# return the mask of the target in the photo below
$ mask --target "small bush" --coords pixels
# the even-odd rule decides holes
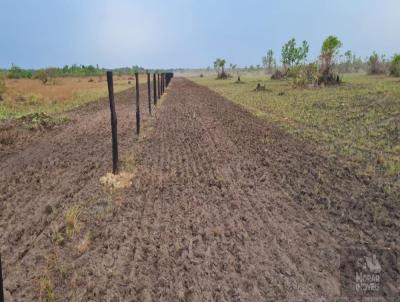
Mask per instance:
[[[0,71],[0,100],[2,100],[2,95],[5,93],[6,89],[5,80],[3,75]]]
[[[27,78],[31,78],[32,76],[32,75],[31,71],[27,70],[25,70],[13,64],[9,71],[8,70],[7,77],[10,79],[16,79]]]
[[[369,57],[368,64],[368,73],[372,75],[377,74],[384,74],[385,72],[385,65],[383,61],[383,58],[380,58],[378,54],[376,52],[372,52],[374,53]]]
[[[277,70],[272,74],[271,78],[272,80],[276,80],[283,79],[284,78],[284,74],[279,70]]]
[[[37,80],[43,81],[41,82],[45,85],[48,81],[48,74],[46,70],[38,70],[34,75],[34,79],[39,79]]]
[[[302,87],[309,85],[317,86],[319,77],[318,65],[314,63],[310,63],[312,64],[298,66],[291,68],[291,75],[293,78],[293,82],[295,86]]]
[[[400,77],[400,54],[395,54],[393,58],[390,65],[390,73],[391,75],[396,77]],[[0,89],[1,91],[1,87]]]

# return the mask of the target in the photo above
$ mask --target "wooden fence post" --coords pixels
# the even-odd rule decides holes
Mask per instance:
[[[149,111],[150,116],[152,113],[151,106],[152,108],[151,95],[151,88],[150,73],[147,73],[147,77],[148,93],[148,99]]]
[[[153,88],[154,102],[155,107],[157,104],[157,86],[156,79],[156,75],[154,72],[153,77]]]
[[[108,71],[107,74],[107,81],[108,85],[109,99],[111,115],[111,119],[112,141],[112,145],[113,167],[113,174],[117,174],[118,172],[118,151],[117,130],[117,116],[115,110],[114,94],[113,87],[113,75],[112,71]]]
[[[163,95],[162,80],[162,72],[160,75],[160,91],[161,97]]]
[[[0,302],[4,302],[4,295],[3,284],[2,269],[1,254],[0,255]]]
[[[164,73],[161,74],[162,79],[161,84],[162,94],[164,94]]]
[[[158,72],[157,76],[158,84],[158,97],[160,100],[161,95],[161,91],[160,80],[160,75]]]
[[[137,133],[139,136],[140,132],[140,108],[139,91],[139,75],[136,71],[135,75],[136,83],[136,127]]]

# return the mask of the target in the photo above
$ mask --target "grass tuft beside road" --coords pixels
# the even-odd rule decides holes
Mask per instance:
[[[190,78],[197,83],[206,86],[236,103],[243,106],[256,115],[274,123],[307,140],[311,140],[326,147],[331,151],[345,156],[359,168],[359,172],[369,175],[380,175],[386,177],[392,177],[399,182],[400,170],[400,83],[399,79],[382,76],[350,75],[344,75],[344,84],[338,87],[318,88],[294,88],[290,81],[273,81],[266,77],[242,77],[243,84],[239,85],[234,83],[236,79],[224,80],[216,80],[210,77],[204,78]],[[266,85],[266,91],[253,91],[257,84]]]

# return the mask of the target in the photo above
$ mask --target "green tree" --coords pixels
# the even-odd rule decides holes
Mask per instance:
[[[331,74],[331,71],[335,56],[338,54],[339,50],[342,46],[342,42],[335,36],[328,36],[324,41],[322,45],[320,58],[322,62],[321,67],[322,73],[323,75],[327,75]]]
[[[375,51],[374,51],[368,60],[368,73],[371,74],[381,74],[385,73],[385,57],[383,56],[379,56],[377,52]]]
[[[390,73],[391,75],[396,77],[400,77],[400,54],[395,54],[392,60],[391,59],[390,69]]]
[[[224,59],[217,58],[214,62],[214,69],[216,69],[217,73],[217,77],[220,78],[226,78],[225,68],[226,60]]]
[[[7,74],[7,77],[11,79],[32,78],[32,74],[29,70],[25,70],[13,64],[12,65]]]
[[[344,53],[345,59],[346,64],[350,64],[352,63],[353,55],[351,50],[348,50]]]
[[[293,38],[283,45],[281,53],[283,65],[287,68],[298,65],[306,60],[309,50],[309,45],[307,41],[303,41],[301,46],[297,47],[295,38]]]
[[[275,65],[276,65],[276,61],[274,57],[274,53],[272,49],[270,49],[267,51],[267,55],[262,58],[262,63],[264,68],[268,70],[268,72],[271,72]]]

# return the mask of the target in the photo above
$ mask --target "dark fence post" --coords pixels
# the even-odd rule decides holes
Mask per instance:
[[[151,107],[152,107],[151,96],[151,88],[150,73],[147,73],[147,77],[148,91],[148,98],[149,112],[150,116],[152,114]]]
[[[155,107],[157,104],[157,86],[156,79],[156,75],[154,72],[153,77],[153,86],[154,102]]]
[[[136,71],[135,75],[136,83],[136,127],[137,133],[139,136],[140,132],[140,108],[139,91],[139,75]]]
[[[111,115],[111,119],[112,139],[112,144],[113,166],[113,174],[117,174],[118,172],[118,152],[117,131],[117,118],[115,110],[114,94],[113,87],[113,74],[110,70],[107,73],[107,81],[108,85],[109,99]]]
[[[4,302],[4,297],[3,284],[2,269],[1,254],[0,255],[0,302]]]
[[[162,73],[162,84],[161,82],[162,88],[162,94],[164,94],[164,75],[166,74]]]
[[[163,75],[161,72],[160,77],[160,87],[161,97],[163,94],[163,80],[162,79]]]
[[[158,97],[160,100],[161,95],[161,91],[160,80],[160,75],[158,72],[157,76],[158,84]]]
[[[167,74],[166,72],[166,80],[165,78],[166,83],[166,87],[168,87],[170,82],[173,77],[173,73],[172,72],[168,72]]]

